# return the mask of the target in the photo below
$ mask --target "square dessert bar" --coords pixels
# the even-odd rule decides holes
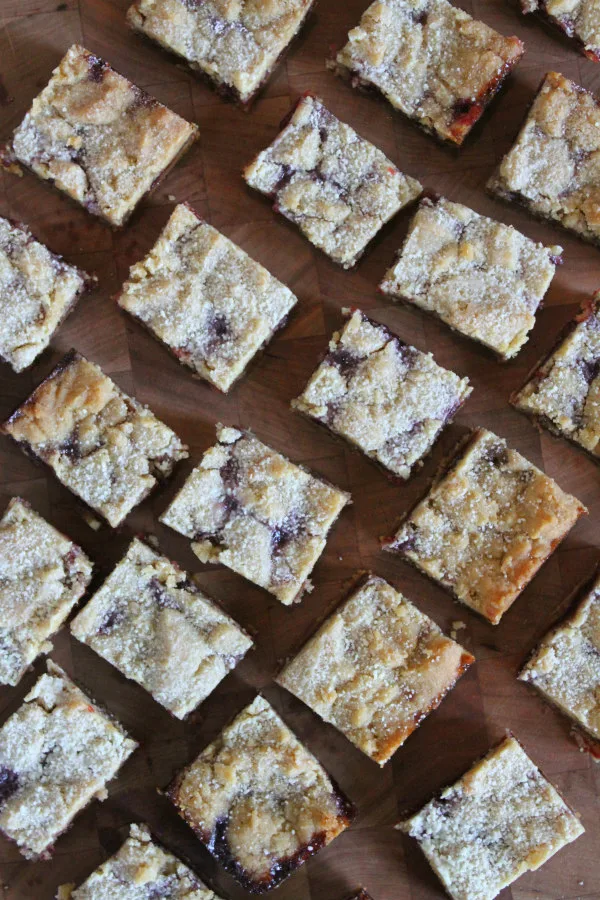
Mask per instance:
[[[581,515],[588,512],[576,498],[564,492],[555,482],[490,431],[479,428],[468,435],[447,467],[435,480],[428,493],[407,515],[393,538],[385,545],[385,549],[398,553],[453,594],[455,598],[479,613],[493,624],[498,622]]]
[[[293,293],[235,244],[203,220],[187,204],[179,204],[175,209],[155,245],[144,260],[134,265],[118,297],[118,304],[137,319],[183,363],[218,389],[226,392],[242,374],[249,361],[285,322],[286,316],[298,300]]]
[[[178,718],[183,719],[206,698],[243,657],[252,644],[251,639],[234,621],[205,596],[179,567],[135,538],[126,554],[102,586],[71,624],[72,633],[111,663],[127,677],[142,685],[160,703]]]
[[[23,855],[30,859],[47,858],[55,841],[69,826],[76,815],[93,799],[106,799],[106,783],[111,780],[137,745],[120,726],[97,707],[57,666],[48,660],[48,673],[41,676],[18,709],[0,729],[0,831],[17,844]]]
[[[450,896],[456,900],[493,900],[502,889],[510,885],[526,872],[536,870],[561,849],[585,832],[578,818],[513,737],[507,737],[482,760],[478,762],[454,785],[445,789],[419,812],[398,827],[417,840],[428,861]]]
[[[600,453],[600,339],[600,292],[590,303],[586,304],[557,345],[534,371],[530,379],[523,388],[511,397],[511,404],[558,435],[564,437],[586,451],[597,460]]]
[[[481,215],[462,205],[442,198],[434,201],[427,199],[422,201],[410,225],[408,234],[397,260],[384,277],[379,289],[395,299],[414,304],[435,315],[452,328],[490,348],[503,359],[513,358],[528,339],[528,334],[535,324],[535,314],[553,278],[556,265],[561,262],[562,247],[546,247],[529,239],[512,227]]]
[[[196,138],[197,126],[187,122],[121,76],[106,62],[80,46],[72,45],[54,72],[48,84],[34,101],[31,108],[13,135],[11,149],[17,161],[54,186],[95,215],[99,216],[113,226],[122,226],[143,196],[150,192]]]
[[[351,80],[352,86],[379,91],[395,107],[426,131],[455,145],[461,144],[523,54],[525,45],[517,38],[504,36],[445,0],[376,0],[365,11],[358,26],[348,33],[348,42],[329,65],[336,73]]]
[[[595,62],[600,62],[600,7],[597,0],[521,0],[521,6],[524,13],[536,13],[541,17],[555,26],[567,36],[573,39],[574,43],[579,46],[586,57]]]
[[[81,549],[34,511],[27,502],[16,497],[11,499],[0,521],[0,684],[16,685],[28,667],[40,653],[51,651],[49,640],[61,626],[86,589],[91,577],[92,564]]]
[[[3,433],[11,437],[29,454],[47,464],[62,483],[103,517],[113,527],[118,526],[132,509],[149,493],[159,480],[168,477],[178,460],[188,457],[187,449],[174,432],[156,418],[150,410],[122,392],[102,370],[75,351],[71,351],[1,427]]]
[[[235,99],[247,107],[266,82],[287,50],[291,41],[299,32],[315,0],[205,0],[201,2],[186,0],[135,0],[127,14],[128,23],[133,28],[184,59],[193,70],[208,79],[222,96]]]
[[[402,173],[382,152],[329,112],[320,99],[311,95],[306,95],[301,98],[284,124],[278,137],[245,168],[244,177],[249,186],[273,199],[275,210],[297,225],[310,242],[344,268],[352,267],[384,224],[400,210],[420,195],[422,187],[418,181]]]
[[[576,607],[564,621],[546,635],[519,675],[520,679],[533,685],[545,699],[556,706],[596,740],[600,742],[600,576],[596,575],[592,583],[587,585],[580,594]]]
[[[472,655],[444,635],[435,623],[380,577],[365,575],[342,604],[278,676],[277,681],[311,708],[325,721],[334,725],[363,752],[383,766],[430,712],[435,709],[474,659]]]
[[[471,393],[469,381],[438,365],[432,356],[404,343],[383,325],[369,319],[359,310],[344,310],[349,318],[341,332],[334,333],[327,354],[310,379],[303,392],[291,405],[298,411],[324,425],[395,475],[406,479],[431,449],[439,435]]]
[[[353,807],[317,760],[300,742],[264,698],[258,695],[174,781],[168,790],[168,795],[180,813],[214,857],[251,893],[260,893],[275,887],[311,856],[327,845],[349,825],[354,815]]]
[[[131,824],[130,835],[117,852],[96,869],[77,890],[74,885],[61,885],[56,900],[125,900],[157,900],[161,898],[168,900],[219,900],[212,890],[206,887],[192,870],[179,859],[154,841],[147,826]]]
[[[597,97],[558,73],[548,72],[513,146],[505,156],[487,186],[492,194],[525,207],[538,218],[553,221],[593,243],[600,243],[600,172],[597,161],[600,151],[600,102]]]
[[[26,227],[0,217],[0,357],[18,373],[27,368],[48,345],[52,335],[74,307],[79,297],[94,284],[96,279],[77,268],[68,264],[33,237]]]
[[[217,444],[208,450],[160,519],[163,523],[192,540],[192,549],[201,561],[223,564],[269,592],[286,605],[299,601],[304,591],[312,589],[308,577],[325,547],[327,533],[343,508],[350,500],[350,495],[314,476],[256,439],[251,433],[217,425]]]

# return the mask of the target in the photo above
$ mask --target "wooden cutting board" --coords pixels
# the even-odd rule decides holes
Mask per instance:
[[[171,483],[142,504],[119,531],[90,529],[73,496],[5,439],[0,440],[1,505],[17,493],[83,546],[97,566],[96,587],[123,553],[133,533],[154,532],[163,551],[200,577],[204,587],[255,636],[257,647],[185,724],[173,719],[144,692],[62,629],[52,655],[142,743],[102,802],[93,802],[57,844],[52,862],[27,863],[10,843],[0,839],[0,879],[10,900],[50,900],[61,881],[80,882],[120,844],[131,821],[145,821],[174,851],[188,858],[225,898],[247,897],[214,863],[157,789],[197,754],[260,688],[360,808],[356,824],[276,890],[277,900],[339,900],[362,882],[377,900],[434,900],[444,893],[414,844],[391,828],[401,814],[422,804],[511,728],[581,816],[588,832],[536,872],[520,879],[501,899],[600,898],[600,768],[576,748],[568,722],[514,678],[523,659],[564,608],[571,590],[600,560],[600,470],[576,448],[543,434],[508,406],[508,397],[587,296],[600,286],[600,251],[485,196],[484,185],[503,152],[507,151],[544,72],[554,68],[591,90],[600,91],[600,69],[535,20],[522,18],[509,0],[468,0],[457,4],[504,33],[521,36],[528,50],[507,87],[460,153],[442,148],[377,99],[360,95],[325,70],[325,57],[358,21],[367,0],[321,0],[302,35],[250,114],[224,102],[174,61],[125,27],[126,0],[0,0],[0,138],[8,138],[70,43],[80,42],[183,116],[199,123],[201,139],[120,234],[114,232],[31,176],[0,176],[0,213],[29,223],[35,235],[74,263],[99,274],[99,290],[82,301],[32,371],[17,376],[1,365],[0,414],[3,420],[72,345],[102,366],[124,390],[146,403],[190,445],[191,455]],[[504,365],[421,312],[400,307],[377,294],[376,286],[404,236],[409,216],[399,215],[353,273],[336,267],[244,185],[240,169],[275,136],[279,122],[300,93],[309,89],[425,186],[521,229],[530,238],[565,246],[564,257],[528,344],[515,361]],[[469,425],[491,427],[591,509],[496,628],[483,622],[405,564],[379,550],[378,539],[423,491],[445,452]],[[340,599],[345,581],[358,569],[370,568],[389,580],[448,631],[456,619],[467,625],[458,638],[477,656],[477,663],[382,771],[293,697],[271,684],[279,665]],[[213,438],[216,421],[252,427],[260,438],[351,492],[355,503],[343,513],[314,572],[315,591],[290,610],[226,569],[201,566],[184,539],[157,523],[160,512]],[[111,301],[131,265],[152,245],[175,203],[184,200],[265,265],[300,297],[296,314],[228,397],[199,382]],[[298,395],[341,320],[340,307],[358,306],[448,367],[471,378],[474,394],[420,472],[406,485],[393,484],[376,467],[289,410],[289,400]],[[43,667],[41,659],[18,687],[0,690],[1,722],[15,710]]]

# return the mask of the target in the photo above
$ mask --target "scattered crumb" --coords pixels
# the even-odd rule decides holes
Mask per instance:
[[[453,640],[456,640],[457,634],[460,630],[467,628],[466,623],[460,620],[456,620],[451,623],[451,635],[450,635]]]
[[[99,519],[86,510],[83,514],[83,518],[91,529],[95,531],[99,531],[102,527],[102,523],[100,519]]]
[[[175,202],[176,200],[176,196],[172,194],[169,194],[168,196],[168,200],[171,202]]]

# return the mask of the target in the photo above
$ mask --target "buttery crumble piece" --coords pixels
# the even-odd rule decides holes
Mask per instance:
[[[26,501],[16,497],[11,499],[0,521],[0,684],[16,685],[28,667],[40,653],[48,653],[51,649],[50,638],[61,626],[86,589],[91,577],[92,564],[82,550],[34,511]]]
[[[252,641],[234,621],[207,598],[179,567],[138,539],[134,539],[126,554],[102,586],[71,624],[72,633],[120,670],[124,675],[140,684],[176,717],[183,719],[210,694],[219,683],[237,664],[252,645]]]
[[[105,799],[106,786],[137,746],[119,725],[98,708],[65,674],[61,669],[49,660],[47,664],[48,673],[41,676],[18,709],[0,728],[0,831],[16,843],[25,857],[31,859],[49,856],[54,842],[69,826],[76,815],[94,798]]]
[[[116,227],[122,226],[143,196],[150,192],[197,137],[198,127],[184,120],[116,72],[108,63],[74,43],[54,71],[48,84],[33,102],[31,108],[13,135],[11,148],[16,160],[50,183],[89,211]]]
[[[315,0],[204,0],[200,2],[185,0],[136,0],[127,12],[127,21],[132,28],[155,41],[165,49],[183,58],[194,71],[208,79],[222,96],[235,99],[245,106],[249,105],[273,72],[287,50],[291,41],[300,31]]]
[[[102,370],[72,350],[2,426],[2,432],[11,437],[29,454],[47,464],[62,483],[103,517],[113,527],[118,526],[132,509],[149,493],[159,480],[168,477],[178,460],[188,457],[187,449],[171,429],[158,420],[149,409],[122,392]]]
[[[576,521],[588,511],[576,498],[564,492],[555,482],[489,430],[478,428],[468,435],[445,470],[439,474],[427,494],[405,517],[395,535],[383,548],[399,554],[452,593],[456,598],[496,625]]]
[[[264,698],[258,695],[221,733],[175,780],[168,790],[168,795],[180,813],[214,857],[250,892],[259,893],[275,887],[311,856],[327,845],[350,824],[354,814],[354,808],[316,759],[300,742]]]
[[[29,367],[48,345],[53,334],[75,306],[80,296],[94,285],[96,279],[79,269],[66,263],[61,257],[53,253],[43,244],[34,239],[27,227],[0,217],[0,357],[18,373]]]
[[[57,900],[160,900],[220,900],[215,893],[204,885],[195,873],[177,857],[154,841],[147,826],[131,824],[130,835],[117,852],[96,869],[79,888],[74,889],[74,885],[62,885],[59,889]]]
[[[381,578],[368,574],[352,591],[349,597],[320,628],[278,676],[277,682],[303,701],[325,721],[334,725],[363,752],[383,766],[430,712],[435,709],[474,659],[467,651],[444,635],[435,623]]]
[[[460,146],[524,52],[524,44],[517,38],[504,36],[445,0],[375,0],[364,13],[358,26],[348,33],[348,42],[329,65],[337,74],[349,79],[354,87],[377,90],[395,107],[426,131],[445,141]]]
[[[305,95],[299,100],[276,139],[245,168],[244,177],[249,186],[274,199],[274,209],[296,224],[311,243],[344,268],[352,267],[384,224],[400,210],[418,197],[423,189],[419,182],[403,173],[376,147],[334,116],[317,96]]]
[[[558,851],[585,832],[576,815],[528,756],[515,738],[508,737],[478,762],[459,780],[398,827],[417,840],[425,856],[450,896],[456,900],[493,900],[502,889],[510,885],[526,872],[536,870]]]
[[[571,324],[560,342],[536,368],[526,385],[511,397],[511,402],[515,407],[546,427],[552,432],[569,440],[586,451],[596,460],[600,454],[600,325],[600,291],[590,303],[585,304],[581,312]]]
[[[313,374],[300,397],[292,401],[292,407],[329,428],[395,475],[406,479],[430,450],[442,431],[471,393],[469,381],[438,365],[432,356],[404,343],[383,325],[369,319],[359,310],[343,310],[349,318],[341,332],[334,333],[326,356]]]
[[[546,247],[529,239],[512,227],[483,216],[460,204],[442,198],[435,201],[423,199],[409,227],[409,231],[397,260],[385,275],[379,288],[394,299],[404,300],[434,314],[450,327],[490,348],[503,359],[513,358],[522,347],[535,323],[535,316],[561,259],[562,248],[558,246]]]
[[[600,62],[600,3],[596,0],[521,0],[521,6],[524,13],[535,13],[558,28],[578,45],[586,57],[595,62]]]
[[[513,146],[505,156],[487,186],[490,192],[505,200],[519,204],[541,219],[553,221],[593,243],[600,243],[600,104],[597,97],[558,73],[548,72]]]
[[[548,700],[579,725],[595,739],[600,741],[600,578],[597,574],[592,584],[583,591],[573,612],[561,623],[546,635],[519,675],[520,679],[531,684]]]
[[[314,476],[256,439],[251,433],[217,425],[217,444],[208,450],[160,519],[163,523],[192,540],[192,549],[201,561],[223,564],[269,592],[285,605],[299,601],[304,591],[310,588],[308,577],[324,549],[328,531],[344,507],[350,500],[350,495]]]
[[[134,265],[118,297],[119,305],[138,320],[183,363],[218,389],[226,392],[241,375],[251,359],[284,323],[287,315],[298,300],[293,293],[235,244],[203,220],[185,203],[176,207],[157,242],[145,259]]]

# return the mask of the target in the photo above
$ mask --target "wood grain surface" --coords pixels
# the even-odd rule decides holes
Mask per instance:
[[[506,34],[523,38],[527,52],[505,90],[460,153],[443,148],[378,99],[358,94],[325,69],[325,57],[357,22],[367,0],[321,0],[301,36],[250,114],[225,103],[171,58],[130,31],[125,24],[126,0],[0,0],[0,138],[9,136],[69,45],[77,40],[200,128],[200,140],[122,232],[116,233],[30,175],[0,177],[0,213],[27,222],[36,236],[70,261],[99,274],[99,290],[82,301],[31,371],[18,376],[1,366],[0,414],[4,419],[72,345],[102,366],[124,390],[146,403],[190,445],[191,458],[179,467],[173,480],[135,510],[119,531],[90,529],[72,495],[7,441],[0,442],[1,504],[17,493],[84,547],[96,564],[95,588],[122,555],[133,533],[152,532],[166,553],[200,577],[202,585],[256,638],[256,648],[185,724],[175,720],[138,687],[62,629],[51,656],[113,713],[142,745],[112,784],[105,803],[93,802],[58,842],[51,862],[29,863],[5,840],[0,840],[0,876],[10,900],[50,900],[62,881],[80,882],[121,843],[130,822],[144,820],[167,845],[190,861],[224,898],[247,896],[216,865],[158,791],[261,689],[360,808],[356,824],[276,890],[277,900],[339,900],[362,883],[376,900],[434,900],[444,893],[414,844],[391,827],[400,817],[457,777],[510,728],[582,818],[588,833],[501,895],[502,900],[550,900],[600,897],[600,767],[577,748],[567,721],[514,677],[532,647],[565,608],[570,592],[600,561],[600,471],[592,461],[565,442],[541,433],[508,405],[508,397],[587,296],[600,286],[600,251],[485,196],[484,184],[514,136],[544,72],[554,68],[591,90],[600,91],[600,68],[534,19],[523,19],[509,0],[474,0],[457,4]],[[399,307],[377,293],[376,286],[404,237],[409,215],[398,216],[352,273],[336,267],[244,185],[240,169],[272,139],[292,102],[308,88],[321,95],[333,111],[431,189],[513,225],[532,238],[565,246],[565,264],[558,270],[530,340],[516,360],[506,365],[419,311]],[[378,539],[423,491],[444,454],[469,425],[491,427],[591,509],[496,628],[476,617],[401,561],[380,552]],[[367,567],[388,579],[448,631],[454,619],[467,623],[459,638],[478,658],[475,665],[383,770],[271,681],[279,666],[339,601],[347,578]],[[354,502],[342,515],[314,572],[315,591],[290,610],[225,568],[201,566],[184,539],[158,523],[159,514],[212,439],[216,421],[251,427],[260,438],[351,492]],[[289,323],[227,397],[193,377],[111,300],[133,263],[152,245],[176,201],[186,201],[290,286],[301,301]],[[473,395],[421,471],[405,485],[391,483],[376,467],[291,411],[288,402],[300,392],[341,319],[341,306],[357,305],[443,364],[472,379]],[[40,659],[17,688],[0,690],[1,722],[17,708],[44,665]]]

